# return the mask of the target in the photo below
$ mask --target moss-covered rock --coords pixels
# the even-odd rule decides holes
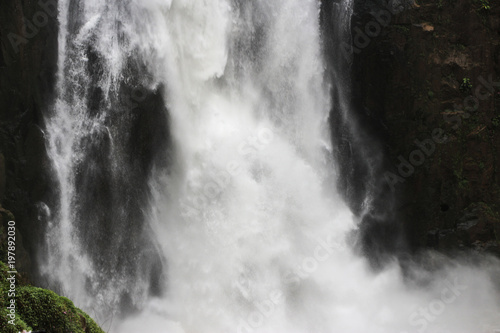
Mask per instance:
[[[28,285],[17,286],[16,291],[16,317],[13,325],[9,323],[8,311],[7,307],[9,303],[8,292],[10,283],[7,279],[10,275],[6,264],[0,261],[0,275],[1,279],[0,288],[0,332],[5,333],[15,333],[24,330],[44,330],[48,333],[104,333],[100,327],[85,313],[81,310],[75,307],[71,300],[58,295],[52,291]],[[15,280],[22,281],[21,277],[17,275]]]

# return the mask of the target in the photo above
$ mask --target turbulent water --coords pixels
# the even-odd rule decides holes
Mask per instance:
[[[499,264],[492,259],[469,265],[429,256],[425,261],[429,266],[408,267],[403,274],[397,262],[375,275],[365,260],[351,252],[356,220],[334,188],[338,177],[327,119],[331,108],[330,87],[338,83],[326,80],[319,23],[319,2],[312,0],[169,0],[130,0],[126,1],[60,0],[58,95],[52,113],[47,118],[48,147],[60,195],[50,210],[42,272],[52,285],[88,311],[106,329],[121,333],[135,332],[491,332],[500,327],[500,307],[491,267]],[[348,16],[335,24],[349,24]],[[350,2],[337,4],[349,9]]]

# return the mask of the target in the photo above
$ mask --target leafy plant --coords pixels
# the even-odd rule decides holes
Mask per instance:
[[[466,77],[462,79],[462,82],[460,86],[460,90],[465,93],[469,93],[472,89],[472,84],[470,80],[470,78]]]
[[[480,6],[480,10],[487,11],[489,11],[491,8],[489,0],[479,0]]]

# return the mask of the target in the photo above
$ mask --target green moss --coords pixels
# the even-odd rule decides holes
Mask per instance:
[[[93,321],[80,310],[76,308],[70,300],[64,297],[59,296],[51,291],[30,286],[20,287],[18,293],[19,297],[18,310],[21,317],[35,329],[44,329],[56,333],[63,333],[67,332],[80,333],[97,333],[102,332]]]
[[[69,299],[62,297],[51,291],[27,285],[23,286],[17,286],[16,291],[16,325],[12,325],[8,324],[7,310],[6,309],[8,300],[6,299],[8,287],[7,276],[7,267],[4,263],[0,263],[0,273],[2,280],[1,285],[0,308],[0,332],[5,333],[18,332],[24,329],[29,330],[44,330],[48,333],[104,333],[94,321],[86,314],[75,306]]]
[[[22,330],[30,331],[33,329],[27,325],[23,320],[21,320],[18,314],[16,314],[16,318],[13,326],[7,322],[11,319],[10,318],[5,320],[6,321],[2,320],[0,323],[0,331],[3,333],[16,333],[24,331]],[[8,318],[7,315],[8,314],[7,309],[3,305],[1,310],[0,308],[0,318]]]
[[[5,333],[16,333],[25,330],[30,331],[31,329],[21,318],[17,312],[16,317],[13,326],[7,322],[11,319],[7,316],[8,312],[7,308],[9,300],[7,299],[8,295],[9,286],[9,282],[6,280],[8,276],[8,269],[6,264],[0,261],[0,319],[0,332]]]

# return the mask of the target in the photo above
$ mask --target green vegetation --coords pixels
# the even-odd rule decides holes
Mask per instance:
[[[48,333],[104,333],[94,321],[85,313],[76,307],[69,299],[62,297],[51,291],[27,285],[17,286],[16,291],[16,313],[15,326],[8,323],[10,319],[7,314],[9,282],[6,280],[8,276],[8,266],[0,261],[0,276],[1,280],[0,289],[0,332],[5,333],[16,333],[23,330],[44,330]],[[17,276],[16,280],[20,281],[20,276]]]
[[[464,77],[460,86],[460,90],[464,93],[470,93],[472,89],[472,84],[469,77]]]
[[[489,0],[479,0],[480,8],[480,10],[485,11],[489,11],[491,8]]]
[[[489,0],[475,0],[475,2],[478,6],[477,10],[476,8],[476,13],[480,19],[482,24],[487,27],[491,29],[489,22],[489,16],[491,8],[491,6]]]

